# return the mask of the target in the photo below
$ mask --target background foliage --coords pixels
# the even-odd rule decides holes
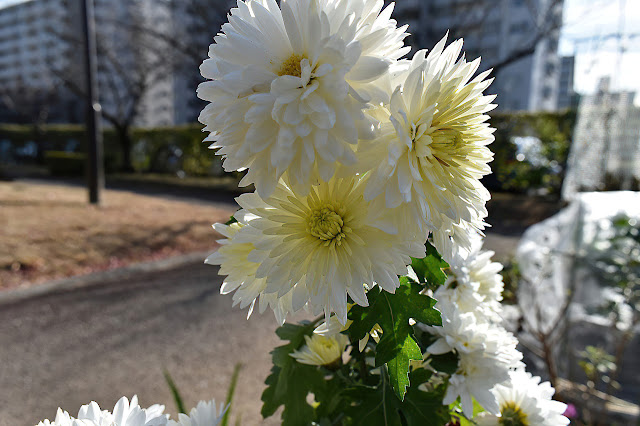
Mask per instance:
[[[223,173],[219,157],[212,155],[207,143],[203,143],[204,135],[201,131],[202,126],[198,124],[150,129],[136,128],[131,131],[133,169],[138,172],[173,173],[180,171],[192,176],[219,175]],[[53,125],[43,126],[38,129],[25,125],[0,125],[0,150],[2,162],[34,162],[55,168],[47,158],[46,152],[83,152],[86,145],[86,136],[83,125]],[[108,173],[119,170],[122,164],[122,156],[116,133],[112,128],[105,128],[103,135],[104,139],[105,167]]]
[[[495,133],[496,141],[490,146],[496,157],[491,164],[494,173],[483,180],[485,184],[491,191],[510,191],[519,192],[543,188],[547,193],[559,194],[563,179],[576,116],[575,111],[569,110],[564,112],[542,113],[494,113],[489,121],[497,129]],[[182,173],[192,176],[217,176],[223,174],[220,157],[212,155],[204,138],[201,124],[190,124],[176,127],[148,129],[136,128],[131,131],[133,168],[137,172],[170,173]],[[0,162],[35,162],[48,165],[50,169],[60,170],[60,154],[46,156],[46,151],[82,152],[86,143],[84,128],[78,125],[53,125],[37,126],[0,124]],[[118,171],[122,165],[122,154],[116,132],[108,127],[104,131],[105,165],[107,172]],[[540,140],[539,161],[531,162],[528,157],[519,162],[517,146],[512,142],[516,136],[531,136]],[[77,166],[72,165],[69,172],[79,173]],[[69,158],[62,155],[67,163]]]
[[[485,185],[491,190],[522,192],[540,187],[553,194],[559,194],[566,170],[568,155],[576,119],[576,110],[567,110],[562,112],[520,113],[493,113],[490,120],[491,125],[497,129],[495,133],[495,140],[490,146],[495,155],[494,160],[491,164],[493,174],[484,179]],[[526,157],[522,162],[517,159],[517,146],[512,142],[515,136],[531,136],[539,139],[541,147],[539,164],[533,164]]]

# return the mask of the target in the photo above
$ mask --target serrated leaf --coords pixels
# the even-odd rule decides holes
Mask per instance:
[[[351,418],[353,426],[385,426],[408,425],[442,425],[447,424],[450,419],[448,412],[448,407],[442,405],[442,391],[430,393],[411,388],[406,394],[405,400],[402,402],[393,396],[392,389],[384,383],[377,388],[361,386],[350,389],[345,392],[355,403],[345,409],[345,414]]]
[[[433,392],[427,392],[421,391],[416,388],[412,388],[408,390],[405,401],[402,405],[402,412],[408,425],[427,425],[425,424],[443,425],[447,424],[451,419],[449,412],[448,407],[442,405],[444,387],[442,387]]]
[[[387,385],[383,383],[380,387],[376,388],[372,387],[358,386],[345,392],[346,397],[356,402],[352,406],[347,408],[346,413],[352,420],[354,426],[402,426],[402,421],[396,405],[401,402],[395,397],[391,388]]]
[[[410,382],[408,375],[410,360],[422,360],[422,354],[419,347],[412,337],[407,336],[401,352],[407,356],[397,356],[389,361],[388,361],[387,366],[391,386],[396,392],[402,394],[398,396],[402,399]]]
[[[426,244],[426,255],[423,259],[412,258],[412,267],[421,282],[439,286],[444,284],[447,278],[444,271],[450,266],[442,258],[433,245],[428,242]]]
[[[282,420],[282,425],[291,425],[308,424],[308,420],[312,420],[315,415],[313,407],[307,403],[306,397],[310,392],[315,393],[325,392],[326,385],[323,374],[319,368],[299,363],[289,355],[303,344],[305,335],[310,335],[313,331],[313,324],[305,323],[300,325],[286,324],[277,330],[276,334],[285,340],[289,340],[288,344],[276,348],[272,351],[273,367],[265,382],[267,386],[262,395],[263,406],[260,413],[266,418],[273,415],[280,406],[284,405]],[[301,424],[301,418],[305,420]]]
[[[409,323],[410,317],[427,325],[441,325],[441,315],[434,307],[436,301],[428,296],[419,294],[423,287],[405,277],[401,277],[399,287],[394,294],[377,289],[371,290],[368,294],[370,306],[365,308],[357,305],[350,310],[349,317],[353,322],[348,329],[352,341],[362,339],[377,324],[382,328],[382,334],[376,347],[375,362],[376,366],[387,364],[390,381],[393,389],[399,399],[403,400],[409,381],[408,372],[410,360],[422,360],[422,354],[413,334],[413,328]]]

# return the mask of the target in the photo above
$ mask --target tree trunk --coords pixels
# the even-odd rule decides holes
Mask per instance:
[[[122,159],[121,171],[129,173],[130,172],[134,172],[131,156],[132,144],[132,140],[130,132],[130,126],[125,124],[125,125],[116,126],[116,131],[120,144]]]

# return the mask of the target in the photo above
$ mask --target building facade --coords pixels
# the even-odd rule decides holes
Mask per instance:
[[[66,28],[72,23],[67,12],[69,5],[68,0],[49,0],[45,1],[29,1],[0,9],[0,121],[26,122],[36,119],[38,115],[47,114],[46,121],[75,121],[81,118],[68,91],[61,87],[59,79],[50,72],[51,68],[62,69],[67,68],[74,51],[71,45],[55,36],[47,29],[52,28]],[[49,108],[49,104],[56,104],[56,108]]]
[[[557,53],[560,23],[562,19],[562,2],[546,0],[397,0],[396,17],[399,23],[410,23],[409,32],[413,34],[408,41],[422,48],[432,48],[448,31],[450,40],[463,37],[465,41],[464,53],[468,59],[482,58],[481,71],[485,70],[509,57],[516,51],[532,43],[537,32],[536,27],[543,24],[542,20],[554,20],[558,29],[549,32],[540,42],[536,43],[535,52],[501,68],[489,91],[497,94],[498,108],[506,111],[515,110],[537,111],[557,109],[559,88],[560,59]],[[538,14],[545,11],[544,16]]]
[[[577,101],[578,103],[577,95],[574,90],[574,78],[575,56],[564,56],[566,57],[561,57],[558,96],[558,109],[562,110],[565,109],[577,107]]]
[[[179,62],[175,68],[173,83],[174,88],[175,122],[179,124],[196,122],[199,114],[207,103],[195,96],[198,85],[205,80],[200,74],[199,67],[203,60],[207,58],[208,49],[215,36],[227,19],[227,13],[237,2],[233,0],[172,0],[170,4],[174,27],[171,33],[189,47],[188,51],[179,56]]]
[[[570,200],[577,192],[620,189],[625,190],[640,190],[640,108],[633,104],[637,93],[628,91],[616,92],[610,90],[610,78],[601,78],[596,94],[583,96],[580,101],[573,141],[568,160],[567,172],[563,185],[562,194],[564,199]]]
[[[33,120],[27,106],[35,108],[48,108],[51,112],[45,121],[74,123],[83,121],[84,71],[81,8],[81,0],[31,0],[0,9],[0,113],[0,121],[21,121],[20,114],[27,120]],[[98,93],[104,115],[124,122],[127,116],[133,117],[133,125],[147,127],[175,125],[174,74],[171,58],[157,38],[151,37],[142,29],[151,28],[160,33],[169,33],[174,25],[168,0],[94,0],[98,63]],[[22,99],[22,105],[16,105],[14,100],[20,93],[35,94]],[[114,124],[108,118],[104,124]]]
[[[98,51],[98,74],[100,101],[106,116],[117,117],[134,116],[133,125],[151,127],[194,122],[204,105],[194,93],[202,80],[198,68],[234,0],[94,0]],[[82,100],[78,90],[83,87],[80,0],[29,0],[0,10],[0,106],[0,121],[11,121],[43,113],[37,110],[50,105],[47,122],[80,122],[83,118]],[[431,47],[449,30],[450,38],[464,37],[466,58],[482,57],[481,71],[499,62],[530,41],[539,17],[532,16],[531,4],[536,3],[536,10],[544,10],[552,0],[397,0],[394,15],[400,25],[409,24],[407,43],[418,48]],[[498,94],[497,102],[501,110],[554,110],[566,104],[568,74],[565,65],[556,54],[558,34],[551,33],[536,45],[535,52],[501,69],[489,91]],[[167,43],[163,36],[169,36],[188,48],[189,52],[182,52]],[[22,107],[32,106],[31,110],[17,113],[15,98],[21,99]],[[561,1],[550,16],[561,20]]]

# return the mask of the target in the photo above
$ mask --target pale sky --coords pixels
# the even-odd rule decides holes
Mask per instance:
[[[562,55],[576,55],[575,88],[580,94],[593,92],[600,77],[608,75],[612,76],[613,89],[631,90],[640,92],[640,79],[637,75],[640,71],[640,0],[565,0],[564,11],[564,23],[559,50]],[[622,45],[625,50],[622,55],[618,54],[620,45],[616,37],[606,37],[619,33],[621,12],[624,18],[622,22],[623,36]],[[0,0],[0,7],[21,2],[26,0]]]
[[[640,0],[565,0],[564,23],[559,50],[562,55],[576,55],[575,88],[579,93],[589,93],[594,91],[600,76],[612,76],[613,89],[640,91],[640,80],[637,75],[640,70]],[[624,36],[621,44],[616,36],[620,29]],[[620,45],[624,49],[624,53],[619,55]]]

